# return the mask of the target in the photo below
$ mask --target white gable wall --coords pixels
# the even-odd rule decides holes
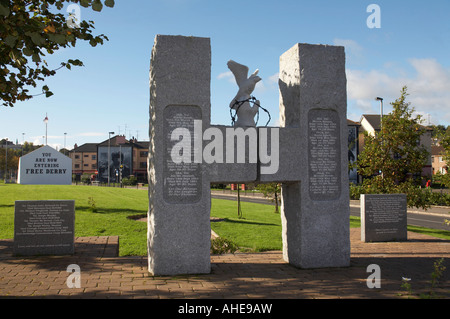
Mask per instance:
[[[20,158],[19,164],[18,184],[38,185],[70,185],[72,180],[72,160],[68,157],[48,146],[44,146]]]

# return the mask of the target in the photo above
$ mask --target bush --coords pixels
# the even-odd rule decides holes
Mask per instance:
[[[434,175],[433,176],[433,187],[436,188],[441,188],[450,187],[450,173],[444,174],[438,172]]]
[[[364,191],[364,187],[360,185],[356,185],[352,183],[350,185],[350,199],[353,200],[358,200],[360,199],[360,195],[365,193]]]
[[[87,185],[90,185],[91,183],[91,179],[90,175],[82,175],[81,178],[81,182]]]
[[[417,186],[412,183],[405,182],[391,189],[382,191],[384,190],[378,188],[376,184],[365,183],[358,185],[350,184],[350,199],[355,200],[359,200],[361,194],[387,194],[402,193],[407,195],[408,207],[418,207],[426,209],[432,205],[443,206],[450,206],[450,193],[434,192],[430,189],[425,189]]]
[[[88,200],[89,211],[94,212],[94,213],[98,212],[98,210],[96,204],[96,203],[93,197],[89,197]]]
[[[233,253],[237,251],[238,247],[235,243],[230,240],[223,238],[218,238],[211,240],[211,254],[218,254]]]
[[[450,194],[437,192],[430,192],[429,197],[429,199],[430,205],[445,206],[450,206]]]
[[[137,184],[137,179],[136,177],[131,175],[131,176],[123,178],[122,181],[123,185],[128,186],[136,186]]]

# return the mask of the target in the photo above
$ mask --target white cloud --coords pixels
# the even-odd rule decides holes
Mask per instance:
[[[349,39],[343,39],[335,38],[333,41],[334,45],[340,46],[344,46],[347,58],[348,59],[355,63],[360,63],[363,61],[364,57],[364,51],[363,47],[359,45],[356,41]]]
[[[227,72],[220,73],[217,77],[217,79],[221,80],[222,79],[226,79],[230,82],[234,83],[235,81],[233,73],[231,71],[227,71]]]
[[[268,79],[263,79],[259,82],[257,84],[255,88],[255,93],[257,94],[266,92],[270,90],[278,90],[278,84],[279,74],[278,72],[268,77],[266,78]]]
[[[348,90],[348,98],[353,101],[354,106],[362,113],[369,113],[370,109],[378,107],[378,103],[373,100],[378,96],[383,97],[386,105],[386,111],[389,111],[389,103],[392,102],[400,96],[400,91],[403,86],[407,85],[409,95],[407,99],[419,114],[424,114],[426,120],[430,113],[434,124],[445,123],[450,123],[450,70],[445,68],[434,59],[410,59],[408,61],[416,74],[407,77],[406,72],[390,69],[366,71],[347,69]]]
[[[370,114],[372,112],[373,108],[373,107],[372,103],[366,100],[362,100],[358,99],[356,102],[357,107],[363,111],[363,113],[368,114],[366,113]]]
[[[277,73],[274,74],[268,78],[268,82],[273,85],[278,85],[279,75],[278,71]]]
[[[261,94],[267,91],[268,88],[266,86],[264,82],[265,81],[260,81],[256,84],[255,89],[253,94]]]

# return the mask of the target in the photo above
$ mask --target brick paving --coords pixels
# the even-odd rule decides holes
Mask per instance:
[[[408,233],[408,242],[374,243],[361,243],[360,238],[360,229],[351,229],[351,266],[346,268],[298,269],[285,263],[282,258],[282,253],[278,251],[250,254],[241,253],[211,256],[211,273],[202,275],[187,275],[168,277],[158,277],[150,276],[147,270],[147,257],[118,257],[119,237],[89,237],[76,239],[76,253],[72,256],[12,257],[12,240],[0,240],[0,297],[7,298],[27,297],[50,298],[132,298],[171,299],[187,298],[204,299],[242,298],[281,299],[342,298],[346,299],[363,298],[407,298],[405,290],[401,288],[402,277],[410,278],[414,298],[420,293],[428,293],[431,287],[430,283],[433,264],[437,259],[444,258],[444,263],[447,267],[439,286],[433,291],[442,298],[450,298],[450,242],[415,233]],[[378,264],[381,269],[381,288],[368,289],[366,280],[370,274],[366,271],[369,264]],[[67,283],[68,276],[67,267],[72,264],[77,264],[81,270],[81,288],[68,288]]]

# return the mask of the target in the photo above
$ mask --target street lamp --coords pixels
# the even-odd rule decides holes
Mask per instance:
[[[22,141],[23,139],[22,144],[22,157],[23,155],[24,141],[24,137],[25,133],[22,133]]]
[[[48,117],[46,112],[46,117],[44,118],[44,122],[46,126],[45,137],[45,145],[48,145],[47,140],[48,142],[47,138],[48,134],[47,135],[48,121]]]
[[[66,155],[66,139],[67,133],[64,133],[64,155]]]
[[[383,122],[383,98],[379,97],[376,97],[376,100],[379,101],[380,101],[380,131],[382,134]],[[381,177],[384,178],[383,172],[380,169]],[[381,142],[383,145],[383,139],[382,141],[383,136],[381,133]]]
[[[110,186],[110,147],[111,135],[116,133],[112,132],[109,132],[108,147],[108,160],[107,158],[108,164],[108,186]]]
[[[382,129],[383,115],[383,98],[379,97],[375,97],[377,98],[374,100],[380,101],[380,130]]]
[[[6,138],[5,141],[5,167],[4,182],[6,185],[7,181],[7,173],[8,169],[7,171],[8,151],[8,138]]]

